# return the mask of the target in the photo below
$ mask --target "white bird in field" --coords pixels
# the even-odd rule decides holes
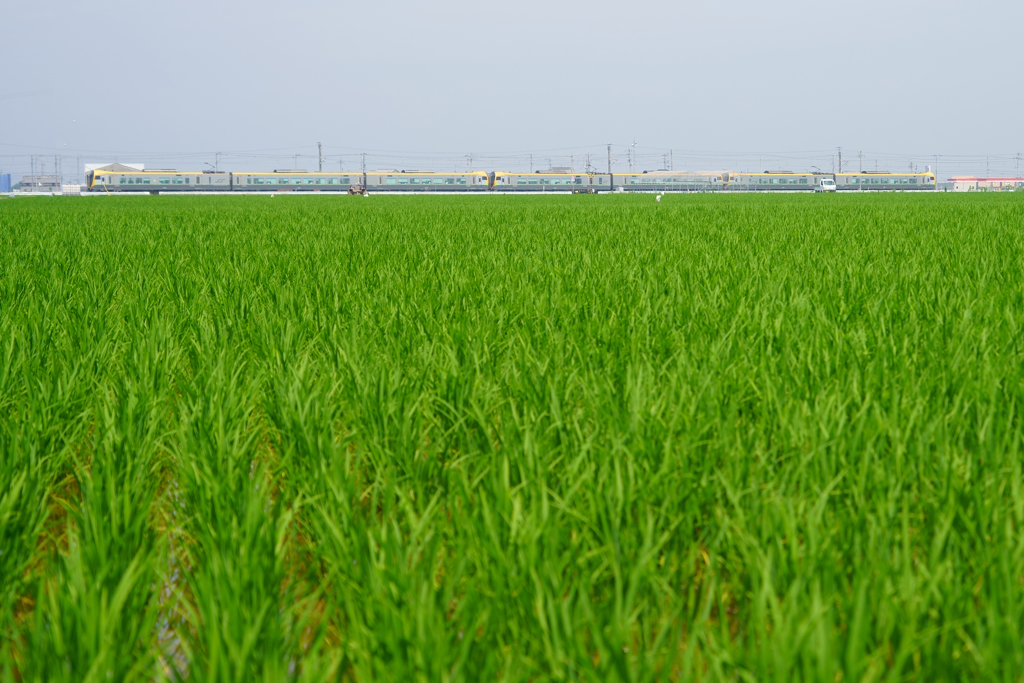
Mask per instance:
[[[660,204],[661,199],[661,195],[657,195],[656,200],[656,202]]]
[[[272,198],[275,196],[272,194],[269,196]]]

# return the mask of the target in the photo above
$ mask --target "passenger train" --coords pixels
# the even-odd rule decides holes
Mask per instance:
[[[352,194],[376,193],[483,192],[515,193],[534,192],[556,193],[641,192],[743,192],[919,191],[936,189],[936,179],[932,172],[916,173],[865,172],[860,173],[738,172],[731,171],[705,172],[646,171],[633,173],[509,172],[450,172],[384,170],[357,173],[278,170],[271,172],[231,172],[155,170],[122,172],[98,169],[87,173],[86,189],[93,192],[122,193],[219,192],[346,192]]]

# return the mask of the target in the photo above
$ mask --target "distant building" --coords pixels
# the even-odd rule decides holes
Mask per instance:
[[[87,163],[84,167],[85,172],[96,171],[103,171],[116,173],[121,172],[145,171],[145,165],[140,163],[127,164],[117,163],[98,164],[94,163]]]
[[[20,186],[21,191],[26,192],[61,192],[61,176],[57,175],[38,175],[23,175]]]
[[[7,173],[0,173],[0,193],[8,193],[12,190],[11,175]]]
[[[967,177],[955,177],[949,179],[953,190],[958,192],[967,191],[1009,191],[1024,188],[1024,178],[989,178]]]

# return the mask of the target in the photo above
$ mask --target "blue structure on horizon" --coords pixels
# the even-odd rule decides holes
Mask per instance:
[[[0,193],[6,193],[11,191],[11,175],[7,173],[0,173]]]

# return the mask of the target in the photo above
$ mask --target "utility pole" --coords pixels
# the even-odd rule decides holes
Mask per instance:
[[[366,171],[366,164],[365,159],[366,155],[365,152],[361,154],[362,158],[361,164],[362,174],[365,175]]]
[[[530,172],[533,173],[534,169],[533,159],[533,155],[532,153],[528,156],[530,156]]]
[[[320,142],[318,142],[318,172],[322,172],[323,168],[323,163],[324,159],[322,153],[322,146]]]
[[[634,136],[634,140],[632,144],[632,148],[633,150],[631,167],[636,165],[636,155],[635,151],[637,143],[636,144],[635,137]]]
[[[1021,154],[1019,151],[1016,157],[1016,172],[1015,174],[1017,178],[1020,178],[1020,166]]]
[[[838,152],[838,158],[839,162],[838,171],[840,173],[842,173],[842,148],[841,146],[837,148]]]
[[[861,150],[858,155],[859,159],[859,172],[863,173],[863,153]]]
[[[469,172],[472,173],[473,171],[473,153],[470,153],[467,155],[469,167]]]
[[[669,169],[674,172],[674,158],[673,151],[674,150],[670,149],[669,158]]]
[[[989,156],[986,156],[986,177],[987,179],[990,175],[989,166]]]
[[[612,147],[611,143],[608,143],[607,148],[608,172],[610,176],[612,173],[611,146]]]
[[[574,173],[574,155],[570,155],[570,172]]]

